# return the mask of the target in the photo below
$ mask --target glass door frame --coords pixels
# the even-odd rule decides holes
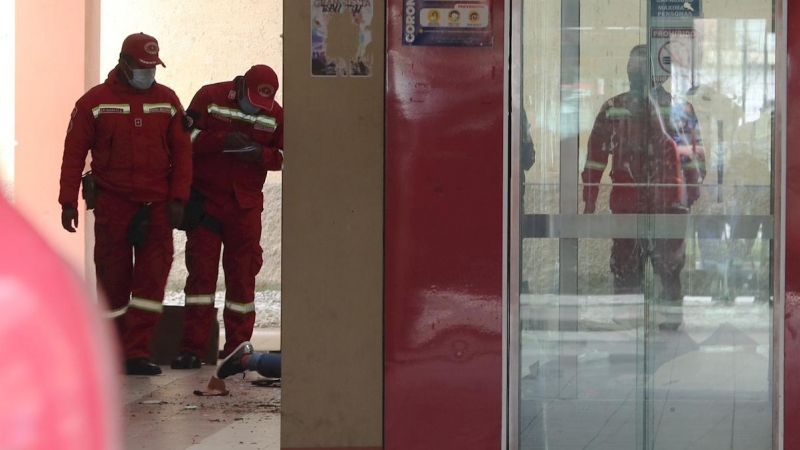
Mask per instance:
[[[519,450],[520,386],[520,298],[522,213],[519,200],[521,195],[520,147],[522,70],[522,33],[521,24],[523,0],[505,0],[505,61],[507,70],[504,74],[505,98],[505,150],[504,155],[506,179],[503,225],[506,231],[504,235],[503,338],[503,400],[501,446],[503,450]],[[773,141],[774,166],[773,171],[773,198],[775,207],[772,215],[773,311],[771,355],[771,376],[773,403],[773,442],[776,449],[783,449],[784,412],[784,313],[785,291],[785,224],[784,220],[786,205],[786,146],[787,21],[788,0],[776,0],[774,6],[776,43],[775,82],[775,111]],[[577,182],[578,135],[573,141],[575,158],[562,158],[560,164],[563,173],[572,173]],[[578,199],[573,195],[560,198],[561,215],[567,208],[577,215]],[[565,4],[580,9],[580,0],[561,0],[563,9]],[[563,252],[565,243],[561,237],[558,244]],[[562,146],[571,142],[562,135]],[[562,28],[565,15],[562,10]]]

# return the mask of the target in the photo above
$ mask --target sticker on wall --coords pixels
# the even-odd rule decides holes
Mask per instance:
[[[415,46],[493,46],[493,37],[490,14],[491,8],[491,0],[477,0],[472,2],[437,0],[404,0],[403,19],[403,44]]]
[[[658,18],[694,18],[701,17],[702,11],[702,0],[651,0],[650,9],[650,13],[651,17]]]
[[[684,73],[691,70],[693,62],[692,57],[695,31],[691,28],[652,28],[650,39],[651,53],[653,60],[653,81],[657,84],[664,83],[670,76],[682,78]]]
[[[372,76],[373,57],[371,47],[372,39],[371,26],[373,14],[373,0],[311,0],[311,75],[318,77],[367,77]]]

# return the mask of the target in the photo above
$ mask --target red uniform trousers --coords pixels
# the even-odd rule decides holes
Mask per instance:
[[[95,216],[95,238],[94,257],[99,290],[105,294],[110,308],[109,316],[114,319],[125,359],[149,357],[151,339],[163,308],[162,303],[173,256],[172,230],[167,219],[167,202],[155,202],[150,205],[151,211],[150,223],[145,244],[136,250],[127,240],[127,231],[132,218],[142,205],[98,188]]]
[[[678,306],[682,303],[682,289],[680,275],[685,263],[685,241],[681,239],[613,239],[610,263],[612,273],[614,277],[614,290],[616,294],[642,294],[645,268],[649,258],[653,266],[653,272],[661,279],[662,291],[658,299],[659,303]]]
[[[646,265],[649,261],[652,265],[654,274],[659,277],[662,289],[655,302],[669,306],[681,306],[683,297],[680,275],[685,265],[685,239],[612,239],[610,267],[614,280],[614,294],[642,294]],[[647,200],[664,198],[656,190],[636,190],[615,186],[612,190],[612,200],[626,207],[611,207],[614,214],[685,214],[689,212],[682,210],[677,212],[665,205],[663,201],[657,201],[650,204]]]
[[[217,205],[205,198],[204,203],[205,212],[221,221],[223,230],[220,235],[201,225],[187,232],[186,261],[189,276],[185,287],[186,303],[184,314],[184,333],[181,349],[200,355],[205,353],[212,321],[216,320],[214,302],[221,251],[226,290],[225,307],[223,314],[226,338],[222,354],[227,355],[240,344],[251,339],[255,321],[255,280],[263,262],[260,240],[262,228],[261,219],[262,207],[242,208],[232,195],[224,205]]]

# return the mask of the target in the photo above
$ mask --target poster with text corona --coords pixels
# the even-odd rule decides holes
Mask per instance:
[[[492,0],[455,1],[433,0],[403,0],[403,15],[402,40],[404,45],[421,46],[454,46],[489,47],[493,45],[492,19],[491,14]]]

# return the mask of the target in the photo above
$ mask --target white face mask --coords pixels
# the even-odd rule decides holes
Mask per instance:
[[[155,77],[156,68],[148,69],[136,69],[130,68],[130,66],[126,61],[126,65],[131,69],[133,76],[131,77],[125,74],[129,82],[134,88],[142,90],[147,89],[153,84]]]

